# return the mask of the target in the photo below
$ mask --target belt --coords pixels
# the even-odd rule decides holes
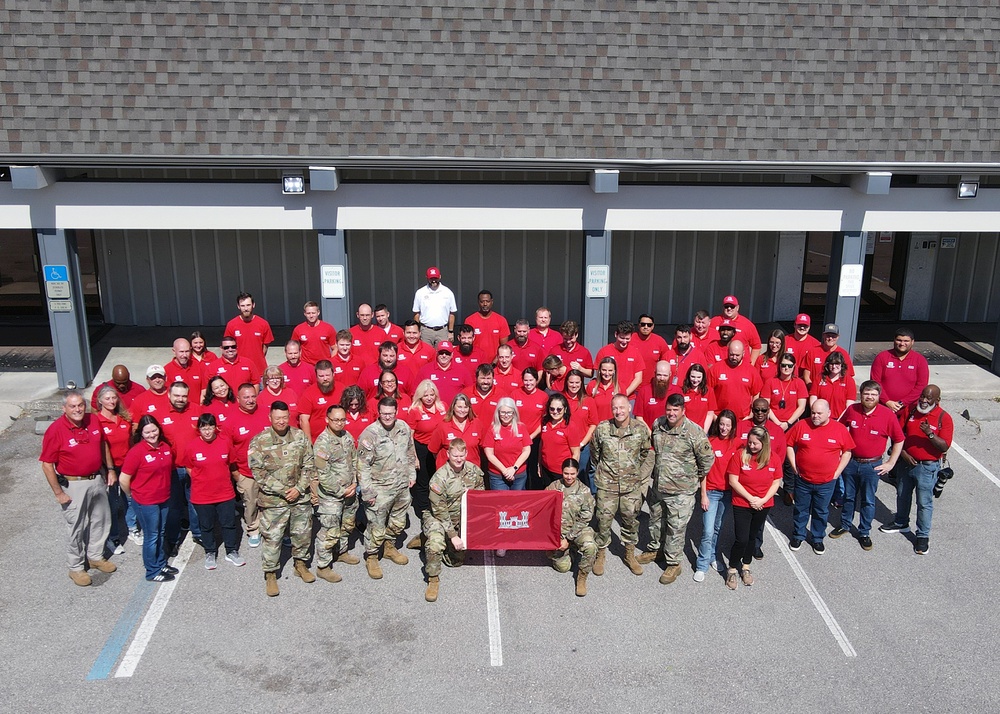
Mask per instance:
[[[80,476],[71,476],[63,474],[62,477],[69,481],[75,481],[92,480],[96,478],[101,475],[98,473],[88,475]]]
[[[916,460],[917,465],[918,464],[926,465],[933,464],[939,464],[941,460],[937,459],[932,459],[934,460]]]
[[[860,464],[868,464],[882,461],[882,456],[871,458],[853,458],[852,460]]]
[[[442,325],[440,326],[434,327],[427,325],[423,325],[426,329],[434,331],[435,330],[445,329],[446,325]]]

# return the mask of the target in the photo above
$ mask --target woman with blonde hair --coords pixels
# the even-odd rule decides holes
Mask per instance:
[[[429,449],[435,456],[435,467],[440,468],[448,461],[448,447],[454,439],[460,439],[465,443],[467,452],[467,461],[481,467],[480,445],[483,428],[473,409],[470,397],[462,392],[455,396],[447,413],[434,432],[429,443]]]
[[[511,397],[503,397],[498,403],[490,428],[486,429],[482,441],[491,490],[524,490],[526,479],[526,463],[531,450],[531,438],[526,427],[520,421],[517,406]]]
[[[436,469],[434,454],[429,451],[429,444],[433,434],[447,412],[447,408],[440,398],[438,389],[432,380],[426,379],[418,384],[414,392],[413,402],[404,414],[404,421],[412,428],[419,469],[412,492],[414,509],[418,518],[422,518],[423,512],[429,508],[429,479]]]
[[[732,454],[726,472],[732,494],[732,504],[735,540],[730,553],[726,584],[732,590],[736,590],[738,576],[747,587],[753,584],[753,578],[748,567],[753,557],[755,544],[761,536],[768,513],[773,504],[773,497],[781,483],[783,454],[771,453],[769,433],[765,427],[755,425],[749,432],[746,443]]]

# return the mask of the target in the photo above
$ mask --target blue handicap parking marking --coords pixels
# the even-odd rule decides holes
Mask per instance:
[[[68,269],[66,265],[45,265],[43,268],[43,274],[45,282],[56,281],[68,281]]]

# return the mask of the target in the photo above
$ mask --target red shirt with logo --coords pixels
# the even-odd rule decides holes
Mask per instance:
[[[495,434],[492,426],[485,428],[481,444],[483,448],[492,448],[496,459],[506,467],[512,467],[520,456],[524,448],[531,446],[530,432],[524,424],[520,424],[518,428],[518,435],[513,434],[513,425],[509,427],[500,426],[499,434]],[[516,473],[520,474],[526,472],[526,462],[520,466]],[[494,471],[495,467],[492,463],[487,462],[486,466],[490,471]]]
[[[527,368],[530,367],[540,371],[544,358],[547,354],[541,344],[531,339],[529,339],[524,346],[519,346],[514,339],[506,343],[511,347],[513,356],[512,365],[519,375]],[[550,330],[549,334],[553,334]]]
[[[477,419],[467,419],[460,429],[458,424],[453,420],[443,420],[437,426],[431,437],[428,448],[431,452],[436,454],[435,463],[437,468],[441,468],[448,460],[448,445],[453,439],[460,438],[467,444],[467,460],[477,466],[482,467],[480,447],[483,435],[483,425],[487,422]]]
[[[644,338],[640,332],[634,334],[630,344],[635,346],[643,357],[644,371],[650,376],[654,375],[656,363],[661,360],[669,362],[672,351],[665,339],[659,335],[652,333],[647,337]]]
[[[246,477],[252,478],[252,472],[248,464],[248,449],[250,440],[270,426],[269,412],[259,407],[251,414],[238,407],[229,411],[229,417],[222,433],[232,442],[233,447],[230,451],[229,457],[231,462],[237,466],[240,474]]]
[[[849,401],[856,401],[857,391],[855,381],[850,377],[841,377],[835,380],[830,380],[827,376],[818,380],[814,380],[810,386],[810,394],[817,398],[829,401],[832,418],[837,419],[845,412]]]
[[[298,424],[299,409],[298,404],[299,397],[295,390],[285,385],[278,394],[274,394],[270,390],[266,388],[260,392],[257,398],[257,407],[269,412],[271,405],[276,401],[280,401],[284,402],[288,405],[291,424],[294,426]]]
[[[132,422],[117,415],[110,419],[106,418],[98,411],[96,414],[111,451],[112,461],[116,467],[120,467],[130,447]]]
[[[740,442],[735,439],[724,439],[717,436],[708,437],[715,459],[711,468],[706,477],[706,490],[721,491],[726,491],[730,489],[726,472],[729,465],[731,456],[740,446]]]
[[[254,362],[240,354],[235,360],[231,362],[224,358],[215,361],[207,367],[206,378],[206,384],[213,376],[221,376],[236,395],[241,384],[248,383],[254,385],[259,385],[262,372]]]
[[[750,363],[746,358],[735,368],[726,361],[717,363],[708,372],[708,385],[714,392],[718,410],[730,409],[741,419],[749,415],[752,401],[762,389],[763,383],[757,370]]]
[[[407,345],[404,340],[399,343],[397,354],[397,363],[404,364],[415,374],[419,372],[425,365],[436,361],[436,351],[432,346],[422,341],[418,341],[416,345],[412,348]]]
[[[903,450],[914,459],[920,461],[938,460],[943,453],[932,444],[928,436],[923,433],[920,424],[925,421],[929,424],[931,431],[944,440],[950,449],[952,443],[954,427],[952,417],[937,404],[934,409],[926,415],[922,415],[913,408],[901,413],[902,426],[905,438]]]
[[[541,353],[543,357],[551,353],[554,348],[562,343],[562,336],[560,332],[550,327],[546,331],[544,336],[538,328],[531,328],[529,332],[528,341],[536,343],[541,349]]]
[[[137,422],[142,415],[147,414],[153,415],[159,420],[171,407],[168,394],[165,390],[162,394],[157,394],[151,390],[146,390],[133,400],[132,405],[129,409],[133,422]]]
[[[727,475],[736,475],[739,484],[753,496],[760,498],[765,496],[775,481],[782,478],[782,457],[772,450],[771,457],[764,467],[758,466],[757,457],[751,454],[747,464],[742,461],[743,449],[739,448],[731,456],[726,471]],[[751,508],[748,500],[733,490],[732,495],[732,505],[736,507]],[[765,502],[763,508],[773,507],[773,496]]]
[[[462,393],[468,396],[475,416],[484,424],[488,424],[492,423],[494,413],[500,399],[508,395],[502,392],[495,386],[486,394],[481,394],[476,386],[465,388]]]
[[[166,502],[170,499],[171,480],[175,459],[174,452],[171,446],[162,440],[156,448],[144,441],[140,441],[129,450],[122,465],[122,472],[131,476],[130,487],[132,498],[141,505],[158,505]]]
[[[303,321],[293,329],[292,338],[300,343],[300,361],[312,366],[320,360],[329,360],[336,345],[336,330],[331,324],[319,319],[315,325],[310,325],[307,321]]]
[[[226,435],[220,434],[210,442],[206,442],[201,436],[187,444],[178,464],[188,469],[191,481],[191,489],[190,502],[201,505],[222,503],[236,498],[230,469],[232,444]]]
[[[848,429],[856,445],[852,453],[854,459],[869,459],[880,458],[887,452],[887,440],[894,444],[904,441],[904,435],[897,416],[892,410],[878,403],[870,414],[866,414],[863,405],[856,403],[849,406],[840,420]]]
[[[239,315],[228,322],[223,336],[236,339],[239,355],[250,360],[258,372],[258,379],[268,365],[263,351],[265,346],[270,345],[274,340],[270,325],[267,321],[258,315],[253,315],[250,321],[246,321]]]
[[[815,427],[810,419],[802,419],[791,427],[787,433],[787,446],[794,449],[797,472],[804,481],[814,484],[822,484],[833,481],[843,453],[854,450],[855,443],[846,427],[839,422],[831,420],[821,427]]]
[[[718,339],[718,328],[723,325],[732,325],[736,330],[736,336],[732,339],[741,341],[747,348],[748,354],[750,350],[760,350],[762,345],[757,328],[748,318],[742,315],[738,315],[732,319],[728,319],[718,314],[711,319],[709,330],[714,339]]]
[[[279,366],[285,378],[284,381],[285,385],[295,390],[297,394],[301,394],[305,389],[315,383],[315,367],[301,361],[294,367],[286,361]]]
[[[300,396],[298,406],[300,415],[307,415],[309,419],[310,430],[313,443],[326,427],[327,410],[333,405],[339,403],[339,392],[336,388],[325,394],[320,390],[318,385],[312,385]]]
[[[417,383],[426,379],[431,380],[438,389],[439,397],[445,404],[451,404],[455,396],[468,386],[472,385],[475,381],[467,369],[452,362],[447,370],[441,368],[436,361],[423,367],[417,377]]]
[[[87,476],[99,472],[104,464],[104,444],[106,440],[100,421],[94,413],[86,413],[79,427],[75,426],[65,415],[60,416],[47,428],[43,438],[42,449],[39,461],[53,464],[58,474],[70,476]]]
[[[798,399],[808,399],[808,389],[803,380],[797,377],[785,380],[776,377],[765,381],[760,397],[769,399],[771,410],[780,421],[787,421],[798,407]],[[784,406],[780,405],[784,400]]]
[[[465,324],[472,326],[475,331],[474,346],[487,356],[487,361],[492,361],[495,357],[501,340],[510,338],[511,330],[506,318],[495,312],[491,312],[488,317],[483,317],[481,313],[476,312],[466,318]]]
[[[633,411],[634,416],[643,420],[651,429],[655,419],[665,414],[665,405],[667,397],[673,393],[680,393],[681,390],[674,386],[668,386],[664,393],[661,397],[656,397],[652,383],[646,382],[637,389],[634,396],[635,400]],[[704,416],[700,422],[696,421],[699,426],[704,426]]]
[[[436,429],[443,421],[445,415],[435,409],[427,410],[422,406],[412,405],[404,415],[406,423],[410,426],[413,431],[413,436],[416,441],[424,445],[429,445],[433,434]]]
[[[113,388],[118,396],[121,403],[129,410],[134,398],[147,390],[137,383],[130,380],[128,384],[128,388],[123,392],[116,387],[113,380],[109,381],[97,386],[94,391],[91,397],[91,409],[96,412],[99,408],[97,397],[101,389],[105,386],[109,386]]]
[[[559,357],[567,368],[572,369],[571,363],[575,362],[579,363],[580,367],[587,370],[594,370],[594,361],[590,351],[578,342],[573,345],[573,350],[568,350],[562,342],[549,353]]]
[[[552,473],[561,473],[562,463],[568,458],[572,457],[571,448],[580,447],[580,436],[576,427],[565,421],[544,423],[541,428],[539,457],[541,465]]]
[[[595,357],[595,362],[599,365],[603,358],[610,357],[614,358],[616,363],[618,383],[624,393],[632,383],[637,373],[642,372],[645,368],[642,353],[631,341],[626,349],[620,350],[615,342],[601,348]]]
[[[164,437],[173,447],[176,455],[183,454],[187,444],[199,436],[197,422],[200,416],[200,410],[195,406],[190,405],[183,411],[177,411],[173,406],[159,419]]]
[[[538,430],[545,412],[545,408],[548,397],[547,393],[537,388],[529,394],[522,387],[509,395],[514,401],[518,411],[518,415],[521,426],[526,429],[529,436]]]
[[[207,383],[207,379],[204,374],[204,368],[201,362],[191,359],[186,367],[180,366],[175,357],[164,365],[168,391],[171,384],[175,382],[185,382],[190,389],[189,397],[193,402],[198,400]]]
[[[717,407],[715,392],[709,388],[705,394],[701,394],[698,390],[680,390],[685,402],[685,416],[703,429],[709,412],[717,413],[722,410]]]

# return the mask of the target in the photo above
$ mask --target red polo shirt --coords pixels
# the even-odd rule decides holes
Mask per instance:
[[[904,435],[896,414],[882,404],[876,405],[871,414],[866,414],[863,407],[859,402],[849,406],[839,421],[847,427],[856,445],[852,453],[853,458],[862,459],[870,459],[882,457],[887,449],[887,440],[894,444],[904,440]]]
[[[747,348],[747,352],[754,350],[760,350],[762,345],[757,328],[748,318],[742,315],[738,315],[732,319],[727,319],[721,315],[716,315],[711,320],[709,330],[714,339],[718,339],[718,328],[723,325],[732,325],[736,330],[736,336],[733,338],[742,342]]]
[[[823,399],[829,402],[832,418],[839,419],[843,414],[847,407],[848,402],[857,400],[857,389],[854,380],[850,377],[842,377],[832,382],[828,378],[824,377],[817,381],[814,380],[810,386],[810,394],[819,399]]]
[[[485,428],[482,443],[483,448],[492,448],[496,459],[507,468],[513,466],[525,447],[531,445],[530,433],[524,424],[519,424],[517,437],[513,434],[512,427],[500,427],[499,435],[495,435],[492,427]],[[520,474],[526,472],[526,462],[520,466],[516,473]],[[495,466],[488,462],[484,464],[489,471],[494,471]]]
[[[256,369],[259,377],[268,366],[263,351],[264,347],[271,344],[274,340],[270,325],[267,321],[258,315],[253,315],[250,321],[246,321],[239,315],[228,322],[223,337],[231,337],[236,340],[238,348],[237,352],[242,357],[249,359]]]
[[[617,380],[623,392],[630,386],[637,373],[644,370],[644,363],[642,353],[630,342],[625,350],[618,349],[617,344],[612,343],[601,348],[595,357],[595,362],[599,365],[602,359],[609,356],[615,359],[617,371]]]
[[[321,360],[329,360],[336,346],[336,331],[332,325],[319,319],[314,326],[305,321],[299,324],[293,329],[292,338],[298,341],[301,347],[300,356],[301,362],[312,365]]]
[[[482,467],[480,447],[483,435],[483,425],[487,423],[477,418],[465,420],[464,429],[459,429],[454,421],[443,421],[439,423],[431,437],[428,448],[431,452],[436,454],[435,461],[436,468],[440,468],[448,461],[448,445],[453,439],[460,438],[467,444],[467,460],[477,466]]]
[[[480,393],[477,386],[473,386],[465,388],[462,393],[469,397],[471,405],[477,419],[486,424],[492,423],[494,413],[500,399],[508,395],[499,390],[495,384],[494,387],[485,395]]]
[[[378,363],[366,366],[360,373],[357,384],[364,390],[367,399],[374,397],[378,390],[378,383],[384,368]],[[391,369],[397,380],[397,391],[411,396],[417,384],[416,378],[410,367],[398,361]]]
[[[726,472],[733,452],[740,446],[740,442],[734,439],[724,439],[716,436],[708,438],[715,458],[711,468],[706,477],[706,490],[725,491],[730,489]]]
[[[731,409],[741,419],[749,415],[752,401],[761,391],[763,384],[758,371],[750,362],[749,358],[745,357],[738,367],[731,367],[727,361],[716,363],[708,372],[708,387],[714,391],[718,410]]]
[[[361,360],[364,365],[370,364],[377,361],[379,352],[379,346],[385,337],[385,332],[379,329],[372,323],[371,327],[365,331],[359,324],[349,328],[352,335],[352,352]]]
[[[685,416],[699,426],[703,428],[709,412],[717,413],[722,410],[717,405],[715,394],[710,387],[704,395],[696,390],[680,391],[685,401]]]
[[[465,323],[473,327],[475,331],[474,346],[487,356],[487,361],[491,361],[495,358],[497,350],[502,340],[510,337],[511,333],[510,327],[506,319],[501,315],[492,311],[488,317],[483,317],[481,313],[477,312],[466,317]]]
[[[196,405],[190,405],[182,412],[177,411],[173,406],[160,418],[160,422],[164,437],[173,447],[176,455],[183,454],[187,444],[199,436],[197,428],[197,422],[200,416],[200,410]]]
[[[769,399],[771,410],[780,421],[787,421],[797,408],[799,399],[808,399],[808,390],[803,380],[797,377],[784,381],[776,377],[765,381],[760,397]],[[784,407],[779,406],[783,399],[785,403]]]
[[[159,420],[171,407],[168,395],[166,391],[161,394],[157,394],[150,390],[146,390],[133,400],[132,405],[129,409],[133,423],[137,422],[142,415],[147,414],[153,415]]]
[[[783,462],[786,454],[786,437],[785,433],[780,426],[769,420],[765,423],[765,427],[768,432],[770,439],[770,446],[772,453],[780,453]],[[736,438],[741,444],[745,444],[748,438],[750,430],[754,425],[751,418],[749,417],[738,422],[735,426],[737,431]]]
[[[224,358],[214,361],[207,367],[206,376],[206,384],[213,376],[221,376],[236,394],[241,384],[247,383],[255,385],[259,384],[262,372],[254,362],[244,356],[240,355],[234,361],[230,362]]]
[[[300,394],[308,387],[315,383],[315,367],[300,360],[297,366],[294,367],[286,361],[279,366],[284,376],[284,381],[285,385],[295,390],[296,394]]]
[[[821,427],[815,427],[810,419],[802,419],[792,426],[787,433],[787,446],[794,448],[797,471],[804,481],[814,484],[822,484],[833,480],[841,458],[844,452],[853,450],[855,443],[846,427],[841,423],[831,420]]]
[[[96,412],[99,408],[97,401],[97,395],[104,386],[111,386],[115,391],[119,398],[120,402],[124,405],[126,409],[129,409],[134,399],[140,394],[146,391],[144,387],[130,380],[128,388],[123,392],[118,390],[112,379],[95,387],[90,401],[92,410]]]
[[[364,430],[368,426],[377,421],[378,417],[377,404],[375,407],[364,412],[360,412],[353,414],[350,412],[346,412],[345,430],[350,434],[354,441],[356,447],[361,434]],[[403,403],[398,400],[398,410],[403,408]]]
[[[206,442],[201,436],[188,443],[178,464],[188,469],[191,481],[190,502],[199,505],[222,503],[236,498],[230,469],[232,444],[226,435],[219,434],[212,442]]]
[[[544,412],[548,396],[546,392],[537,388],[529,394],[521,387],[508,395],[514,400],[517,408],[520,424],[526,428],[529,436],[539,429]]]
[[[802,359],[799,364],[800,369],[809,371],[813,382],[818,381],[821,377],[826,358],[833,352],[838,352],[843,356],[845,365],[844,366],[843,374],[848,377],[853,377],[855,373],[852,361],[848,353],[838,345],[832,351],[827,351],[822,344],[808,350]]]
[[[661,360],[669,361],[669,357],[672,351],[664,338],[654,333],[644,338],[640,332],[636,332],[633,336],[632,340],[630,344],[635,346],[643,357],[644,369],[648,376],[654,374],[656,363]]]
[[[198,400],[207,383],[207,379],[204,374],[204,368],[201,362],[191,359],[186,367],[180,366],[175,357],[164,365],[168,391],[171,384],[175,382],[185,382],[190,389],[189,397],[193,402]]]
[[[412,428],[414,440],[426,446],[430,443],[432,436],[438,425],[442,423],[445,415],[435,410],[425,410],[422,406],[412,405],[403,416],[406,422]]]
[[[116,467],[120,467],[130,447],[132,423],[126,419],[116,416],[111,419],[107,419],[98,411],[96,414],[111,451],[112,460]]]
[[[934,446],[920,428],[920,424],[925,421],[930,425],[931,430],[943,439],[950,449],[953,437],[953,421],[950,415],[938,405],[927,415],[922,415],[913,408],[902,413],[902,426],[905,438],[903,448],[906,453],[916,460],[921,461],[935,460],[940,458],[942,452]]]
[[[99,472],[104,463],[103,446],[106,440],[99,420],[95,414],[87,412],[84,416],[80,427],[76,427],[65,415],[60,416],[46,429],[39,461],[53,464],[58,474],[70,476],[86,476]]]
[[[506,343],[511,347],[513,356],[512,365],[519,375],[528,367],[532,367],[541,372],[541,366],[544,358],[548,353],[543,351],[543,347],[539,343],[529,339],[523,347],[518,345],[514,339]]]
[[[320,390],[318,385],[312,385],[303,392],[299,399],[298,407],[300,416],[306,414],[309,418],[310,431],[313,443],[326,427],[327,410],[333,405],[339,403],[339,391],[336,387],[330,392],[325,394]]]
[[[508,395],[513,391],[521,387],[522,385],[521,371],[519,371],[512,365],[509,370],[505,373],[501,371],[499,367],[495,367],[494,372],[494,381],[498,390]]]
[[[229,460],[237,466],[240,474],[246,477],[252,478],[252,473],[248,464],[248,449],[250,440],[255,436],[270,427],[269,412],[259,407],[251,414],[238,407],[230,410],[229,417],[223,430],[223,434],[232,442],[233,447],[230,451]]]
[[[543,424],[541,428],[539,456],[541,465],[552,473],[561,473],[563,461],[572,456],[571,448],[580,446],[580,435],[575,427],[560,419],[558,423]]]
[[[775,481],[782,478],[782,459],[772,451],[770,459],[764,467],[758,467],[756,457],[751,457],[748,464],[744,465],[742,461],[743,450],[739,449],[732,454],[726,471],[727,475],[737,475],[739,484],[752,495],[759,498],[764,497]],[[732,496],[732,505],[737,507],[750,508],[750,503],[733,489]],[[764,504],[765,508],[773,506],[773,496]]]
[[[550,354],[559,357],[567,368],[572,369],[571,363],[575,362],[579,363],[580,367],[587,370],[594,370],[594,361],[590,351],[577,341],[572,350],[566,349],[564,342],[551,350]]]
[[[668,396],[672,393],[680,393],[681,390],[673,386],[668,386],[662,397],[656,397],[651,382],[646,382],[635,391],[635,401],[633,411],[634,416],[643,420],[651,429],[655,419],[665,414],[665,403]],[[700,426],[704,424],[704,415],[701,422],[697,422]]]
[[[912,350],[901,359],[890,349],[878,354],[873,361],[870,373],[872,379],[879,383],[882,388],[879,401],[884,404],[888,400],[901,402],[907,405],[915,403],[929,382],[929,368],[927,360],[923,355]]]
[[[672,371],[672,384],[679,387],[684,381],[692,364],[701,364],[706,370],[712,365],[708,361],[707,357],[703,351],[693,344],[683,356],[676,351],[676,343],[673,349],[673,359],[671,363]]]
[[[432,363],[436,361],[436,350],[430,345],[422,341],[418,341],[416,345],[411,349],[404,341],[400,341],[398,348],[397,357],[397,363],[404,364],[415,374],[428,363]]]
[[[161,441],[158,447],[153,447],[144,441],[140,441],[129,450],[122,466],[122,473],[131,475],[130,488],[133,499],[141,505],[158,505],[166,502],[170,499],[171,481],[175,458],[174,452],[170,445]]]
[[[262,409],[269,413],[271,405],[276,401],[283,401],[288,405],[290,418],[292,425],[297,427],[299,411],[298,403],[299,397],[295,390],[289,387],[284,386],[278,395],[274,394],[266,388],[259,393],[257,400],[257,404],[258,410]]]
[[[446,404],[450,404],[456,395],[465,388],[475,383],[474,379],[467,369],[455,364],[454,359],[448,369],[442,369],[436,361],[423,367],[417,377],[417,383],[427,379],[431,380],[438,389],[440,399]]]
[[[800,365],[802,360],[807,352],[813,348],[820,345],[820,341],[807,333],[804,339],[798,340],[794,331],[786,337],[786,352],[791,353],[795,359],[797,365]]]
[[[541,353],[544,357],[551,353],[551,350],[562,343],[562,337],[560,332],[550,327],[544,335],[536,328],[530,329],[528,338],[529,342],[534,342],[541,347]]]
[[[587,394],[593,399],[596,409],[598,422],[613,418],[611,405],[614,395],[620,391],[614,385],[602,386],[598,379],[594,379],[587,385],[586,390]]]

